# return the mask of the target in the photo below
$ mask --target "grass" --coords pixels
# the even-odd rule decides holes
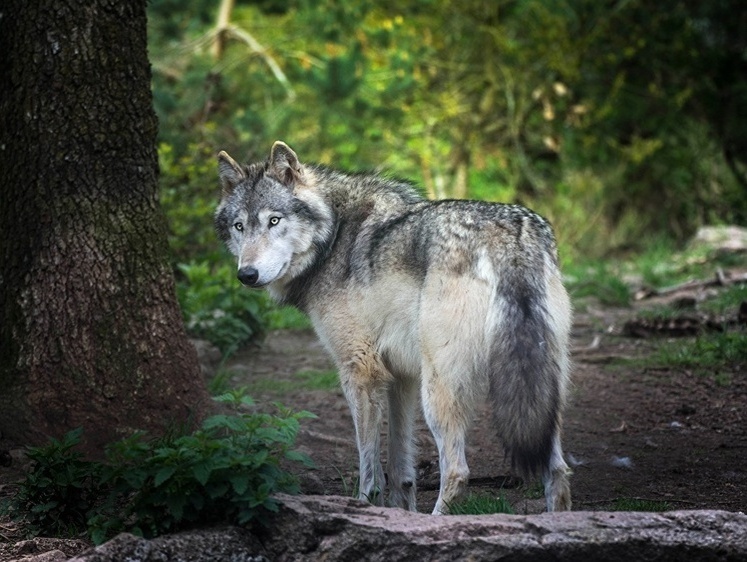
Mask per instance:
[[[612,306],[628,306],[631,300],[630,285],[641,285],[660,289],[695,279],[712,279],[718,267],[725,268],[743,266],[747,264],[747,259],[744,255],[719,253],[709,254],[702,249],[677,251],[671,242],[660,240],[651,243],[645,252],[626,259],[584,260],[563,263],[566,284],[572,297],[576,299],[592,296],[597,298],[601,304]],[[747,289],[742,288],[742,300],[746,299]]]
[[[609,264],[600,262],[567,267],[565,271],[565,281],[571,295],[574,300],[592,296],[598,298],[601,303],[610,306],[629,306],[631,298],[630,291],[627,285],[621,280],[619,272],[615,271]]]
[[[511,514],[515,513],[507,499],[501,494],[497,496],[485,493],[477,494],[471,493],[463,499],[455,503],[448,506],[450,515],[470,515],[493,514],[498,513]]]
[[[661,345],[646,361],[647,364],[682,369],[691,369],[701,374],[710,373],[716,377],[716,382],[723,386],[730,384],[731,376],[729,372],[747,364],[747,335],[739,332],[722,332],[724,333],[706,334],[694,338]]]
[[[303,390],[322,390],[333,391],[339,389],[339,378],[335,370],[326,370],[324,371],[312,370],[297,372],[291,380],[279,379],[261,379],[255,380],[246,385],[246,391],[250,394],[255,394],[261,392],[266,392],[282,394],[294,391]]]
[[[741,303],[747,300],[747,284],[736,285],[720,292],[714,297],[703,302],[700,307],[703,311],[715,314],[728,314],[733,311],[737,311]]]

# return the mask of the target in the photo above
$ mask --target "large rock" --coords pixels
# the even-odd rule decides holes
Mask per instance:
[[[478,516],[433,516],[370,506],[348,498],[328,496],[283,496],[281,509],[268,528],[255,534],[233,527],[172,535],[148,541],[124,534],[72,560],[79,562],[109,562],[125,560],[132,562],[179,561],[190,562],[207,561],[258,562],[263,560],[282,561],[338,561],[503,560],[508,561],[579,560],[604,560],[608,562],[638,560],[678,561],[685,560],[747,560],[747,518],[746,514],[717,511],[682,511],[657,514],[647,513],[574,512],[521,516],[500,515]]]
[[[743,252],[747,251],[747,228],[731,225],[726,226],[711,226],[699,228],[696,234],[690,242],[691,247],[705,248],[710,251],[722,252],[726,253],[731,252]]]

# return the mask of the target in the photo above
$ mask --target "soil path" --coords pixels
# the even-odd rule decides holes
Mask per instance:
[[[747,379],[744,362],[723,376],[620,364],[619,359],[644,357],[653,348],[653,341],[620,336],[622,323],[633,314],[630,310],[597,309],[587,304],[584,312],[576,315],[573,334],[573,387],[564,425],[564,450],[575,471],[572,478],[574,510],[602,510],[631,505],[631,501],[651,501],[654,508],[747,510]],[[235,356],[229,365],[232,386],[249,385],[258,404],[267,405],[276,400],[296,410],[306,409],[319,417],[304,421],[298,440],[299,447],[313,458],[318,468],[303,475],[303,489],[308,493],[354,495],[358,461],[351,418],[341,389],[308,390],[309,377],[297,374],[311,371],[328,372],[334,368],[312,331],[279,331],[270,334],[260,347],[247,349]],[[501,488],[517,514],[542,511],[541,487],[536,482],[522,483],[511,477],[499,443],[495,440],[486,411],[480,411],[469,439],[468,460],[471,471],[470,491],[497,493]],[[420,415],[417,433],[419,452],[418,510],[430,513],[436,499],[438,483],[437,452],[432,438]],[[381,435],[385,449],[386,426]]]

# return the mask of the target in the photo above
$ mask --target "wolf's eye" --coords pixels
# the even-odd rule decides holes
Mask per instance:
[[[244,228],[244,227],[243,223],[239,222],[235,222],[233,226],[237,231],[242,232]]]
[[[280,223],[280,218],[278,217],[272,217],[269,219],[269,223],[270,227],[275,226]]]

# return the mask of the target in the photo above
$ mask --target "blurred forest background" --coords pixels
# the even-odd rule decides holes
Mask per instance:
[[[238,289],[233,265],[212,232],[212,214],[218,199],[215,154],[223,148],[241,161],[264,159],[275,139],[287,141],[302,159],[352,170],[377,170],[413,180],[431,197],[465,197],[524,204],[547,216],[555,225],[564,262],[624,256],[653,244],[676,248],[704,224],[747,224],[747,13],[741,0],[603,0],[353,0],[150,0],[149,35],[155,105],[160,121],[161,199],[169,219],[174,263],[178,273],[180,299],[190,331],[211,339],[226,353],[277,320],[277,313],[262,294]]]

